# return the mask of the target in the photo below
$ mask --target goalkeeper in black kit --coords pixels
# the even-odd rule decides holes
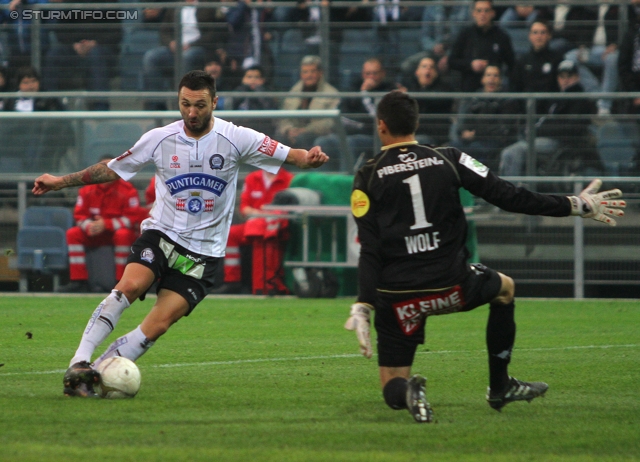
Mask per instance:
[[[489,386],[486,399],[491,407],[499,411],[508,403],[521,400],[529,401],[546,393],[548,385],[542,382],[525,382],[509,376],[508,371],[516,330],[514,318],[514,281],[509,277],[483,265],[466,263],[468,255],[465,245],[467,224],[459,196],[460,187],[507,211],[557,217],[575,215],[615,225],[614,216],[623,216],[624,201],[616,200],[623,195],[619,189],[598,193],[602,181],[596,179],[578,196],[549,195],[532,192],[501,179],[481,163],[457,149],[448,147],[435,148],[419,145],[414,136],[418,123],[418,106],[416,100],[396,90],[384,96],[377,107],[377,129],[383,148],[377,156],[366,163],[356,174],[351,199],[352,211],[356,221],[361,248],[359,263],[359,293],[345,327],[356,332],[362,354],[369,359],[372,355],[369,327],[371,314],[375,311],[374,324],[377,334],[378,363],[384,400],[391,409],[407,409],[417,422],[431,422],[434,414],[426,397],[426,378],[410,373],[417,346],[424,343],[425,322],[428,316],[468,311],[489,303],[489,317],[486,330],[486,340],[489,358]]]

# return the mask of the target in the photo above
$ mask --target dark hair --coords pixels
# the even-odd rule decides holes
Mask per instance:
[[[200,70],[192,70],[183,76],[179,84],[179,92],[183,86],[191,90],[201,90],[208,89],[212,99],[216,96],[216,86],[214,78],[204,71]]]
[[[501,78],[502,76],[502,71],[501,66],[496,63],[492,63],[490,62],[485,68],[482,75],[483,77],[486,72],[486,71],[489,67],[493,67],[497,69],[500,75]]]
[[[257,71],[259,72],[261,77],[264,77],[264,72],[263,68],[259,65],[252,65],[244,70],[244,74],[245,76],[248,71]]]
[[[474,0],[473,2],[475,7],[475,4],[482,1],[482,2],[486,2],[490,3],[490,4],[493,9],[493,0]]]
[[[363,65],[366,63],[378,63],[383,71],[385,68],[385,67],[382,61],[379,57],[374,56],[370,56],[372,57],[368,57],[364,62]]]
[[[18,84],[25,78],[33,78],[39,81],[41,80],[40,76],[37,70],[33,67],[29,66],[19,68],[16,72],[16,80]]]
[[[546,29],[549,34],[552,34],[553,32],[551,26],[547,20],[541,18],[539,19],[535,19],[531,24],[529,28],[530,31],[532,27],[532,26],[537,23],[543,25]]]
[[[413,134],[416,130],[418,126],[419,109],[417,100],[398,90],[394,90],[383,97],[378,104],[376,115],[378,119],[384,121],[391,135],[396,136],[400,136]]]

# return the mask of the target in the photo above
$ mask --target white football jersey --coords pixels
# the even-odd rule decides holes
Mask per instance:
[[[154,162],[156,167],[155,189],[156,200],[148,218],[142,222],[142,230],[156,229],[162,232],[177,243],[194,252],[208,256],[223,257],[234,210],[239,164],[246,163],[276,174],[289,153],[289,148],[263,134],[214,117],[214,127],[208,134],[197,140],[186,135],[182,120],[151,130],[142,136],[130,150],[109,162],[108,166],[122,178],[128,180],[147,164]]]

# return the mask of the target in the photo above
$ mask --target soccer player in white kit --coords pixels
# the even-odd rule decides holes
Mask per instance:
[[[156,167],[156,200],[149,217],[142,224],[142,234],[134,244],[122,278],[111,292],[96,308],[87,325],[77,350],[64,377],[64,394],[69,396],[96,397],[93,387],[99,380],[99,373],[94,369],[106,358],[118,355],[134,361],[147,351],[170,326],[189,313],[207,294],[213,285],[216,268],[222,263],[234,209],[239,165],[243,162],[276,174],[283,162],[303,169],[321,167],[329,158],[318,145],[309,150],[291,148],[249,128],[241,127],[213,116],[217,101],[215,80],[203,71],[191,71],[184,76],[179,85],[179,103],[182,120],[149,131],[127,152],[107,163],[98,163],[84,170],[59,177],[45,173],[36,179],[33,192],[36,196],[62,188],[107,182],[120,178],[128,180],[147,164],[154,163]],[[156,280],[158,298],[152,309],[136,329],[113,342],[101,356],[91,363],[91,358],[95,350],[113,330],[123,311],[138,298],[142,299]]]

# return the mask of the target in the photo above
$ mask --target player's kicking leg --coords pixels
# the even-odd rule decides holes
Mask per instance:
[[[64,386],[63,391],[64,395],[74,397],[97,397],[93,387],[100,381],[100,374],[95,370],[91,366],[87,361],[81,361],[73,364],[69,367],[64,376],[63,381]]]
[[[99,374],[90,364],[92,355],[97,347],[105,340],[115,327],[123,311],[130,306],[130,300],[136,300],[153,283],[154,277],[152,270],[138,264],[127,265],[123,278],[116,287],[99,305],[94,311],[86,327],[77,350],[63,379],[63,393],[68,396],[87,397],[96,396],[93,386],[99,382]]]

